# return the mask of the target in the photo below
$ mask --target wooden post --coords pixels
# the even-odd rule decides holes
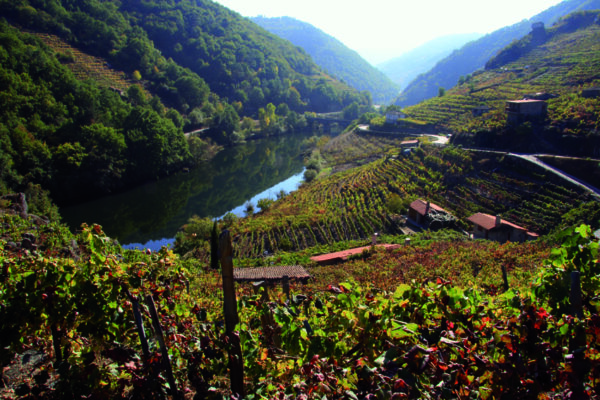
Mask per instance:
[[[224,307],[226,334],[229,342],[229,363],[231,387],[232,392],[242,399],[244,396],[244,387],[243,382],[244,376],[242,355],[239,335],[234,331],[239,319],[237,312],[237,304],[234,281],[233,270],[233,253],[230,234],[227,229],[221,233],[219,241],[219,249],[223,283]]]
[[[52,339],[54,348],[57,365],[61,363],[62,361],[62,352],[60,344],[61,340],[60,338],[61,334],[57,327],[57,324],[53,323],[51,326]]]
[[[282,278],[282,288],[288,302],[290,301],[290,289],[289,276],[285,275]]]
[[[152,295],[147,295],[145,299],[151,315],[154,329],[155,333],[160,345],[163,363],[167,374],[167,377],[173,398],[176,400],[180,399],[179,392],[176,385],[170,361],[167,348],[164,341],[163,333],[159,318],[156,309],[155,304],[153,300]]]
[[[128,289],[125,284],[122,284],[122,289],[125,293],[129,299],[132,304],[132,308],[136,325],[142,348],[143,355],[147,360],[149,357],[149,348],[142,317],[139,307],[139,302],[138,298],[132,295]]]
[[[503,280],[504,284],[504,290],[505,292],[509,290],[509,285],[507,275],[506,267],[503,264],[501,267]]]
[[[580,273],[579,271],[572,271],[571,274],[570,302],[571,303],[572,315],[581,318],[583,317],[582,296],[581,290]]]

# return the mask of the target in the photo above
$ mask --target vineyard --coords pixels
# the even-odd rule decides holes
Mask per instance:
[[[592,239],[589,227],[581,226],[558,235],[562,248],[554,250],[541,243],[512,244],[472,241],[424,241],[389,252],[373,250],[338,266],[309,268],[313,278],[307,285],[292,284],[289,299],[278,288],[251,290],[251,285],[238,285],[236,291],[239,320],[236,331],[242,354],[244,399],[392,398],[596,398],[600,386],[598,294],[598,241]],[[184,261],[165,248],[159,252],[124,251],[95,226],[86,227],[74,238],[64,227],[6,214],[1,217],[0,252],[2,289],[0,295],[2,384],[0,391],[1,398],[175,398],[228,398],[231,394],[227,360],[232,348],[224,332],[220,275],[201,263]],[[580,303],[574,303],[570,278],[575,271],[581,282]]]
[[[507,100],[521,99],[527,94],[548,93],[558,97],[549,100],[549,119],[552,125],[567,133],[580,133],[590,129],[598,129],[598,99],[586,99],[579,96],[583,87],[598,86],[600,79],[597,73],[600,67],[600,27],[593,23],[593,17],[583,29],[567,29],[568,21],[549,30],[550,40],[518,58],[496,68],[477,71],[455,87],[447,91],[443,97],[433,98],[422,103],[405,109],[405,113],[410,117],[447,131],[473,133],[483,129],[497,129],[503,127],[506,119],[504,108]],[[471,110],[484,104],[490,108],[490,112],[481,116],[474,116]]]
[[[498,154],[474,153],[451,147],[444,148],[425,147],[407,156],[396,155],[393,150],[374,161],[304,185],[300,189],[277,201],[267,210],[241,220],[229,228],[235,233],[236,255],[243,258],[281,251],[299,250],[319,244],[329,244],[349,240],[368,240],[374,232],[400,233],[399,216],[389,210],[388,203],[393,196],[405,199],[425,198],[449,211],[457,218],[462,229],[469,230],[470,226],[463,221],[477,211],[497,215],[539,234],[546,234],[561,225],[564,214],[589,202],[596,204],[589,195],[578,188],[568,186],[557,180],[547,171],[535,168],[523,161]],[[588,215],[589,221],[594,221],[597,210]],[[345,147],[349,147],[348,138],[343,138]],[[364,147],[364,136],[357,143]],[[327,146],[335,146],[335,138]],[[205,257],[196,252],[197,257]]]
[[[127,77],[125,73],[114,69],[103,59],[90,55],[70,45],[55,35],[44,33],[38,33],[35,35],[59,55],[59,59],[69,67],[78,80],[84,80],[90,79],[102,86],[116,89],[125,92],[134,82]]]

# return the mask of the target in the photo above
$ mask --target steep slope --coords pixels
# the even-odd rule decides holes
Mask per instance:
[[[160,96],[163,101],[184,113],[197,108],[202,109],[213,93],[230,104],[236,103],[236,110],[243,115],[257,115],[258,109],[269,103],[278,104],[285,103],[295,112],[313,111],[322,112],[339,110],[355,101],[362,104],[369,101],[346,85],[336,81],[324,73],[308,55],[288,42],[271,34],[239,15],[209,0],[182,1],[174,2],[163,0],[149,2],[88,0],[84,2],[59,1],[47,2],[0,0],[3,13],[11,21],[32,30],[57,34],[74,46],[106,59],[119,68],[148,82],[149,89]]]
[[[481,38],[481,34],[474,33],[470,34],[465,34],[451,35],[437,38],[403,54],[400,56],[381,63],[377,67],[395,82],[403,90],[420,74],[428,71],[435,66],[437,62],[448,56],[453,50],[458,49],[469,42]]]
[[[269,18],[260,16],[252,18],[252,21],[269,31],[289,41],[305,50],[314,60],[317,64],[330,73],[360,91],[368,90],[376,103],[389,103],[398,96],[399,89],[386,75],[371,65],[356,52],[348,48],[338,40],[309,24],[289,17]]]
[[[576,153],[584,155],[592,155],[598,150],[597,133],[600,128],[600,99],[580,96],[582,89],[600,85],[600,38],[599,11],[572,13],[544,32],[541,40],[532,34],[506,48],[488,63],[488,69],[473,74],[462,84],[446,92],[444,96],[430,99],[417,105],[405,108],[405,112],[412,118],[428,124],[433,129],[450,131],[463,134],[460,139],[465,144],[525,151],[550,151],[558,153]],[[505,105],[507,100],[522,99],[527,94],[548,93],[548,119],[543,122],[543,134],[534,137],[531,127],[520,127],[516,130],[506,125]],[[479,106],[488,106],[490,111],[480,116],[473,115],[473,109]]]
[[[551,25],[561,17],[575,11],[600,9],[600,0],[567,0],[529,19],[491,33],[476,41],[469,43],[442,60],[433,68],[410,83],[394,103],[401,106],[409,106],[437,95],[440,87],[449,88],[455,85],[461,76],[465,76],[484,66],[486,62],[500,50],[514,40],[522,37],[531,31],[531,24],[537,22],[542,22],[547,26]]]

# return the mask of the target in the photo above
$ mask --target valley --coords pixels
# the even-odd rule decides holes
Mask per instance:
[[[0,250],[0,398],[5,399],[316,399],[479,398],[597,399],[600,392],[600,241],[600,157],[598,129],[600,122],[600,13],[591,1],[568,0],[542,13],[556,24],[536,25],[486,59],[484,67],[461,78],[456,85],[436,88],[437,96],[409,106],[373,105],[373,94],[342,81],[296,46],[213,1],[0,0]],[[255,198],[291,177],[300,185]],[[357,61],[342,67],[347,73],[361,64]],[[390,99],[390,87],[379,98]]]

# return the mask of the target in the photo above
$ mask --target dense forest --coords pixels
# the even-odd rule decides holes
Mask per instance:
[[[26,191],[34,211],[38,207],[50,214],[49,192],[55,202],[66,204],[116,191],[187,168],[210,156],[213,145],[233,145],[260,127],[263,134],[280,134],[306,128],[305,112],[339,111],[346,107],[370,106],[369,93],[360,93],[326,75],[305,53],[236,14],[210,1],[151,2],[117,1],[2,1],[0,5],[5,22],[1,22],[2,45],[2,107],[0,121],[2,154],[1,191]],[[72,74],[73,66],[81,64],[80,55],[90,56],[110,70],[127,77],[126,87]],[[28,31],[64,44],[59,49],[48,47]],[[200,129],[205,133],[201,138],[183,133]]]
[[[347,47],[342,43],[319,29],[307,23],[289,17],[269,18],[260,16],[252,18],[252,21],[273,33],[304,49],[323,69],[360,91],[366,90],[371,93],[374,102],[378,104],[388,104],[399,95],[399,87],[383,73],[371,65],[357,53]]]

